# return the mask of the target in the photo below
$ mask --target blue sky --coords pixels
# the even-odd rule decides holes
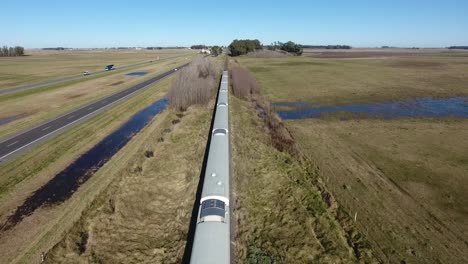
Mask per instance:
[[[23,0],[21,1],[5,1],[1,4],[3,25],[0,40],[0,45],[21,45],[27,48],[36,48],[61,46],[68,47],[163,46],[189,46],[194,44],[227,45],[234,39],[255,38],[266,44],[276,41],[286,41],[290,40],[303,44],[347,44],[356,47],[375,47],[384,45],[412,47],[444,47],[452,45],[468,45],[468,0],[422,1],[417,0],[369,1],[262,1],[163,1],[108,1],[90,0],[72,1]]]

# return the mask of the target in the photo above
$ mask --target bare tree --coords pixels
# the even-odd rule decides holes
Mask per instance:
[[[6,46],[2,46],[4,47],[0,48],[0,57],[15,56],[23,56],[24,54],[24,48],[20,46],[10,47]]]
[[[167,97],[171,108],[177,111],[184,111],[192,105],[208,103],[213,96],[214,96],[217,84],[217,80],[220,74],[220,67],[212,58],[198,58],[188,65],[189,66],[182,68],[177,76],[173,81],[171,88],[168,93]]]
[[[233,94],[237,97],[245,99],[250,99],[251,96],[260,93],[260,89],[258,84],[253,76],[245,69],[241,67],[236,67],[232,69],[233,92]]]
[[[7,46],[3,46],[2,49],[2,56],[8,56],[8,47]]]

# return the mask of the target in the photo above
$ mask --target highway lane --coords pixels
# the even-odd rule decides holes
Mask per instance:
[[[85,76],[81,74],[57,79],[43,82],[35,84],[27,85],[16,87],[9,88],[0,90],[0,96],[17,92],[41,87],[53,84],[55,84],[75,80],[80,79],[84,79],[89,76],[104,73],[110,71],[104,70],[93,72],[91,71],[89,75]],[[187,56],[187,54],[183,55],[180,55],[161,59],[157,60],[150,61],[129,65],[118,67],[112,71],[125,69],[133,67],[140,66],[148,64],[155,63],[171,59],[179,58],[180,57]]]
[[[0,164],[25,150],[32,145],[51,136],[64,132],[67,128],[96,114],[111,105],[129,97],[138,91],[147,87],[174,73],[179,69],[186,66],[186,64],[170,70],[152,78],[129,88],[99,100],[95,102],[79,108],[71,112],[49,121],[41,125],[20,133],[1,142],[0,143]]]

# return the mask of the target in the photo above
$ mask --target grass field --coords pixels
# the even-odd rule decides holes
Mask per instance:
[[[413,118],[388,120],[368,119],[341,121],[333,119],[310,119],[287,121],[286,124],[305,156],[319,167],[319,176],[350,215],[356,215],[358,228],[368,238],[377,257],[384,263],[466,263],[468,259],[468,227],[466,223],[468,218],[467,196],[468,182],[467,174],[468,168],[468,137],[466,131],[468,124],[467,119]],[[240,58],[239,62],[253,73],[260,84],[264,94],[274,102],[310,102],[314,106],[328,106],[385,101],[428,96],[439,97],[468,96],[468,59],[464,53],[444,55],[438,52],[426,52],[421,55],[405,56],[401,55],[365,58],[325,58],[297,57],[281,59],[262,59]]]
[[[375,102],[425,96],[444,97],[460,95],[468,96],[468,57],[440,56],[436,52],[432,57],[428,55],[421,56],[401,57],[338,59],[331,59],[300,57],[293,57],[285,59],[270,59],[264,60],[249,58],[243,58],[239,61],[254,73],[257,79],[264,88],[264,94],[274,102],[294,102],[301,101],[312,102],[316,105],[325,106],[358,103]]]
[[[130,69],[110,75],[93,78],[83,81],[81,80],[74,83],[61,87],[56,85],[12,94],[8,95],[0,96],[0,119],[2,119],[14,116],[19,116],[16,120],[0,126],[0,138],[17,133],[18,132],[41,123],[47,120],[68,112],[80,106],[88,104],[109,95],[125,89],[168,70],[188,62],[193,56],[189,55],[186,57],[182,57],[160,62],[155,64],[138,67],[138,69]],[[133,77],[127,76],[124,74],[135,71],[147,71],[148,74],[141,77]]]
[[[139,110],[144,108],[164,96],[167,92],[171,78],[169,78],[102,113],[84,123],[38,146],[11,162],[0,166],[0,219],[2,223],[8,215],[27,197],[77,158],[118,127]],[[48,250],[61,239],[65,231],[69,230],[80,217],[83,210],[88,207],[94,199],[113,179],[113,171],[120,168],[114,164],[125,166],[132,155],[123,154],[135,150],[131,142],[124,149],[116,155],[116,162],[105,166],[85,184],[66,202],[57,206],[41,208],[24,220],[14,228],[0,235],[0,252],[3,261],[10,263],[18,262],[30,263],[40,259],[40,252]],[[160,119],[156,118],[154,122],[158,123]]]
[[[0,58],[0,89],[2,89],[41,82],[80,74],[84,71],[88,71],[92,72],[102,70],[107,64],[114,64],[116,67],[157,60],[158,56],[160,59],[184,54],[194,54],[187,50],[111,50],[99,49],[97,50],[75,50],[55,51],[33,50],[26,50],[26,56],[20,57],[4,57]]]
[[[287,153],[279,151],[272,146],[269,133],[265,133],[264,123],[250,103],[231,96],[230,102],[231,124],[232,157],[234,200],[234,214],[236,218],[236,257],[240,263],[375,263],[375,258],[365,244],[365,240],[356,232],[351,231],[353,224],[347,221],[330,197],[327,204],[322,197],[326,192],[317,185],[318,174],[315,166],[301,162]],[[359,249],[360,255],[358,259],[352,248]],[[340,226],[346,222],[348,229]]]

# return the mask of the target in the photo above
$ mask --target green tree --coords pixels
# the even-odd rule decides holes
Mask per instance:
[[[217,56],[222,54],[222,48],[218,46],[212,46],[210,50],[212,55]]]
[[[283,43],[281,44],[280,49],[289,53],[292,53],[298,56],[302,55],[303,51],[303,49],[302,45],[294,43],[295,42],[289,41],[285,43]]]
[[[256,40],[251,40],[247,39],[243,40],[239,40],[235,39],[229,46],[228,48],[232,56],[236,56],[243,55],[256,50],[262,49],[262,46],[259,40],[255,39]]]

